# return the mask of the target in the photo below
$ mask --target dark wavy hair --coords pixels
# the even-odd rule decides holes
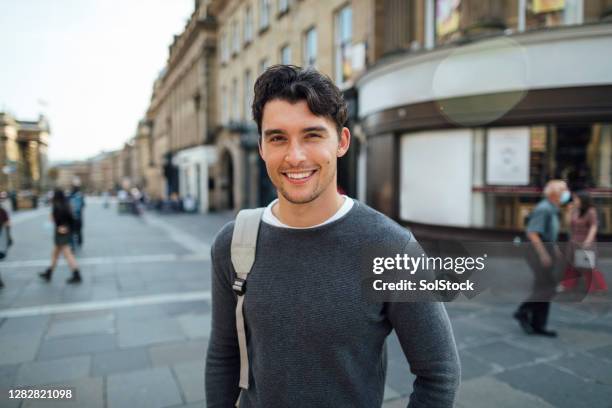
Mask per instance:
[[[252,106],[253,118],[257,124],[260,137],[262,133],[261,125],[265,104],[274,99],[278,99],[293,103],[305,100],[312,114],[329,118],[335,123],[339,135],[347,120],[347,107],[341,92],[329,77],[312,68],[303,68],[292,65],[274,65],[265,70],[258,78],[254,86],[254,100]]]

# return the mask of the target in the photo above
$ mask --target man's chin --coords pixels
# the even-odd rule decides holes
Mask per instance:
[[[309,194],[292,194],[286,191],[281,190],[281,194],[285,200],[293,204],[307,204],[315,200],[318,196],[315,191]]]

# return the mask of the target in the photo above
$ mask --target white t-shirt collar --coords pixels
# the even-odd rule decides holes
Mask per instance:
[[[306,229],[319,227],[332,222],[342,217],[350,211],[354,204],[354,200],[346,195],[341,196],[345,198],[341,207],[337,211],[336,213],[322,223],[313,226],[307,227],[295,227],[289,226],[283,223],[274,215],[272,211],[272,207],[279,201],[276,199],[269,204],[265,209],[262,217],[262,221],[270,225],[283,228],[296,229]]]

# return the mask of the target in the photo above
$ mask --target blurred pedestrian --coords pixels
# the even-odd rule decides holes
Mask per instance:
[[[50,281],[53,271],[57,265],[58,258],[61,252],[72,270],[72,275],[66,282],[72,284],[80,283],[82,279],[80,273],[78,266],[73,254],[70,246],[73,230],[74,220],[71,208],[62,190],[56,189],[52,202],[52,212],[51,216],[55,225],[54,244],[51,260],[51,265],[46,271],[39,274],[40,277],[46,281]]]
[[[557,332],[546,329],[550,306],[550,301],[555,294],[556,282],[554,271],[563,257],[557,243],[560,224],[559,215],[559,207],[570,202],[571,196],[566,183],[562,180],[550,180],[544,188],[544,197],[537,205],[529,217],[526,229],[526,234],[530,244],[526,254],[527,261],[534,274],[534,289],[528,300],[520,305],[514,316],[526,333],[553,337],[557,337]]]
[[[4,259],[9,248],[13,243],[11,235],[10,224],[10,219],[7,211],[0,205],[0,239],[2,243],[0,245],[0,259]],[[4,283],[0,275],[0,288],[4,288]],[[4,192],[0,199],[4,200],[6,194]]]
[[[72,190],[69,201],[72,212],[74,222],[73,225],[73,246],[74,248],[77,244],[80,248],[83,244],[83,234],[82,236],[83,220],[85,203],[85,199],[79,184],[74,184]]]
[[[568,222],[570,234],[570,238],[567,246],[567,257],[569,264],[565,270],[564,277],[561,283],[562,290],[570,290],[576,288],[581,276],[585,278],[586,290],[590,293],[603,293],[607,292],[608,287],[601,272],[597,267],[597,240],[598,222],[597,211],[589,195],[585,190],[574,194],[573,204],[568,213]],[[581,262],[580,258],[584,259],[587,256],[586,262]]]

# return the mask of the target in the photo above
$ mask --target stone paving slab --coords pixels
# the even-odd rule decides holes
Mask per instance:
[[[118,373],[142,370],[151,367],[151,361],[146,347],[132,347],[125,349],[117,350],[94,354],[92,357],[92,365],[91,374],[95,377],[100,377]]]
[[[118,339],[119,347],[123,348],[161,343],[181,340],[185,340],[186,336],[183,332],[178,322],[172,319],[165,318],[152,321],[134,321],[127,324],[118,324]]]
[[[168,366],[179,363],[198,361],[204,361],[208,345],[208,342],[203,340],[194,340],[187,342],[178,342],[161,344],[152,346],[149,348],[149,352],[152,364],[157,367],[162,366]]]
[[[53,321],[46,336],[50,338],[70,336],[90,334],[113,334],[115,331],[114,317],[112,313],[108,313],[102,316],[85,318],[57,321]]]
[[[77,357],[71,357],[46,361],[40,361],[25,363],[20,366],[15,383],[16,386],[29,386],[51,384],[60,384],[89,376],[91,360],[90,356],[79,356]]]
[[[485,377],[464,382],[459,390],[456,403],[456,408],[488,408],[492,406],[496,408],[514,408],[518,407],[533,408],[554,408],[554,406],[543,400],[537,397],[513,388],[509,385],[493,378]]]
[[[35,358],[40,341],[40,337],[32,336],[25,333],[15,334],[3,334],[0,338],[0,365],[14,364],[28,362],[34,360]]]
[[[46,360],[64,357],[108,351],[117,349],[116,338],[113,334],[97,334],[82,336],[54,338],[48,339],[42,342],[40,346],[37,358],[39,360]]]
[[[184,403],[180,395],[179,388],[169,368],[155,368],[148,370],[143,370],[129,373],[110,375],[107,380],[107,396],[109,408],[161,408],[173,405],[178,405]]]
[[[190,403],[203,400],[205,399],[204,384],[204,371],[205,365],[202,359],[191,362],[178,364],[173,366],[173,369],[175,373],[186,402]]]
[[[612,400],[612,386],[598,384],[582,377],[551,366],[546,364],[538,364],[500,373],[495,376],[497,380],[502,381],[514,388],[538,397],[557,407],[588,408],[609,408]]]

